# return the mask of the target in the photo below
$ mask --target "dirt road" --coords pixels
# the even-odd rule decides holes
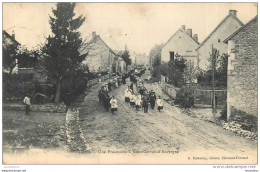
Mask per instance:
[[[191,117],[182,113],[180,108],[169,105],[165,101],[163,111],[159,113],[156,109],[154,110],[149,109],[148,113],[144,113],[141,111],[137,111],[128,104],[124,102],[124,91],[130,83],[129,80],[126,85],[122,85],[118,88],[111,91],[109,95],[114,95],[118,101],[119,108],[115,115],[108,112],[98,103],[97,92],[100,87],[95,88],[86,96],[84,101],[81,106],[80,114],[80,118],[82,121],[82,131],[84,134],[86,141],[92,152],[105,151],[112,151],[137,153],[151,151],[171,151],[177,153],[203,152],[203,154],[212,155],[222,152],[226,155],[230,154],[234,155],[247,154],[251,155],[252,152],[256,154],[257,148],[257,143],[245,138],[238,136],[231,132],[225,130],[220,126]],[[145,87],[149,89],[154,89],[157,95],[162,95],[165,99],[167,95],[164,95],[157,84],[145,83]]]
[[[236,135],[230,131],[225,130],[220,126],[190,116],[183,113],[179,107],[175,107],[165,102],[163,111],[158,112],[156,106],[154,110],[149,109],[147,113],[137,111],[128,104],[124,102],[124,91],[130,83],[127,79],[127,84],[119,86],[119,88],[112,90],[109,94],[115,96],[118,101],[118,110],[114,115],[99,104],[97,94],[102,82],[90,89],[83,102],[79,107],[79,113],[55,114],[45,114],[37,113],[27,116],[23,114],[18,115],[11,111],[4,111],[3,120],[3,146],[4,152],[9,153],[4,156],[5,162],[14,163],[29,163],[84,164],[91,163],[95,164],[104,163],[120,163],[145,164],[149,163],[183,164],[244,164],[257,163],[257,142]],[[27,154],[16,154],[11,152],[12,147],[17,148],[17,140],[22,145],[31,145]],[[154,90],[157,95],[167,98],[160,89],[159,84],[144,83],[146,88]],[[147,77],[150,73],[146,73],[143,77]]]

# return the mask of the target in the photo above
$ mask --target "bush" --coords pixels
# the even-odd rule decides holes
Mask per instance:
[[[183,89],[181,89],[177,92],[176,97],[174,103],[179,105],[184,108],[191,108],[194,104],[194,98],[192,92],[190,90],[186,90],[182,88]]]
[[[85,75],[89,78],[87,79],[90,80],[97,78],[97,74],[89,72],[90,73],[88,73]]]
[[[101,76],[107,75],[108,73],[108,71],[101,71]]]
[[[159,82],[160,80],[160,78],[154,78],[152,77],[148,80],[147,81],[148,83]]]

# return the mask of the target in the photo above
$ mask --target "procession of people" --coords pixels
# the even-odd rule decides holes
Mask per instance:
[[[136,111],[142,110],[144,113],[148,113],[149,106],[149,104],[152,110],[154,110],[156,104],[158,106],[157,110],[160,112],[163,108],[163,101],[159,95],[157,100],[157,98],[155,93],[153,90],[149,90],[149,91],[145,88],[143,80],[140,80],[139,76],[137,76],[133,73],[128,74],[130,75],[125,74],[124,73],[120,79],[116,78],[113,80],[109,80],[109,82],[104,84],[101,88],[98,93],[99,103],[104,106],[107,111],[111,110],[112,114],[115,114],[116,111],[118,111],[118,102],[114,95],[110,97],[108,93],[114,89],[118,88],[121,84],[125,85],[126,83],[126,78],[130,77],[130,86],[129,84],[124,92],[125,102],[125,103],[129,103],[131,107],[136,109]],[[135,86],[135,91],[134,88],[134,84]]]
[[[104,106],[104,107],[108,112],[110,107],[111,111],[113,115],[117,110],[118,104],[117,106],[117,101],[114,96],[109,96],[108,92],[112,91],[112,89],[114,89],[118,88],[121,84],[120,79],[116,78],[113,81],[112,78],[109,82],[102,85],[101,88],[98,92],[99,103]]]
[[[128,86],[124,93],[125,97],[125,101],[126,103],[130,103],[130,106],[134,108],[135,107],[137,111],[141,109],[144,113],[148,113],[149,105],[150,105],[152,110],[154,109],[156,104],[157,104],[159,113],[163,108],[163,101],[159,95],[157,101],[156,100],[156,95],[154,91],[152,90],[148,91],[144,86],[142,82],[142,86],[140,88],[136,88],[137,92],[138,93],[134,93],[133,88],[130,87],[132,86]]]

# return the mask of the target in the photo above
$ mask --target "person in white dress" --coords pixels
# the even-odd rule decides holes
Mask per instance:
[[[115,77],[114,83],[115,81],[115,88],[118,88],[118,81]]]
[[[131,96],[130,97],[130,104],[133,108],[135,105],[136,99],[136,95],[132,92]]]
[[[136,100],[135,107],[136,105],[136,110],[140,110],[138,109],[141,108],[141,104],[142,100],[141,94],[138,93],[137,98],[136,96]]]
[[[113,95],[110,101],[111,108],[112,116],[116,110],[117,112],[118,104],[117,106],[117,101]]]
[[[160,96],[158,96],[157,103],[158,108],[159,112],[163,109],[163,101]]]
[[[130,98],[132,91],[129,86],[128,87],[125,91],[125,102],[129,103],[130,102]]]

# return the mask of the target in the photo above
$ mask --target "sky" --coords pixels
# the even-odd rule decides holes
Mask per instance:
[[[237,17],[245,24],[257,15],[257,3],[77,3],[75,9],[75,14],[84,16],[86,19],[79,30],[84,40],[89,40],[94,30],[113,50],[124,50],[126,44],[130,51],[149,54],[152,47],[156,44],[161,44],[166,42],[182,25],[186,25],[186,28],[191,28],[193,34],[198,34],[199,42],[202,42],[228,14],[230,9],[237,9]],[[17,41],[29,49],[31,49],[44,44],[46,38],[51,32],[49,21],[49,17],[52,13],[52,8],[55,8],[55,3],[3,3],[3,30],[6,30],[10,35],[14,29]]]

